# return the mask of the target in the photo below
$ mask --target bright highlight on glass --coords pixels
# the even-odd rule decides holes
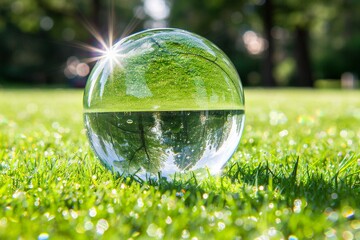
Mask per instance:
[[[237,147],[242,133],[244,120],[244,94],[238,74],[230,61],[221,50],[207,40],[197,35],[178,29],[154,29],[135,34],[121,40],[113,46],[104,49],[90,75],[84,92],[84,121],[92,148],[103,164],[114,172],[123,175],[135,175],[143,179],[160,176],[172,179],[175,174],[185,174],[193,171],[198,177],[206,176],[208,172],[218,175]]]

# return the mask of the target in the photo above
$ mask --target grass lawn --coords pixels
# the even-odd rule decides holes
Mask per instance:
[[[146,239],[150,237],[170,239],[318,239],[360,239],[360,91],[268,90],[246,90],[246,121],[243,137],[237,151],[227,166],[221,179],[210,177],[202,182],[192,179],[188,181],[139,183],[131,179],[117,178],[103,167],[90,150],[83,127],[82,118],[82,92],[73,90],[0,90],[0,239],[91,239],[95,238],[114,239]]]

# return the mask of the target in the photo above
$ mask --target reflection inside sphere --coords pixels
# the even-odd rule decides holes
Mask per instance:
[[[228,110],[226,111],[177,111],[155,112],[117,112],[89,113],[85,114],[85,123],[88,130],[88,136],[93,147],[100,159],[107,167],[120,174],[126,173],[135,174],[141,178],[145,179],[151,175],[155,176],[159,171],[163,176],[170,177],[177,172],[181,173],[188,170],[194,171],[206,168],[213,174],[219,173],[223,166],[230,157],[238,144],[242,128],[244,115],[242,110]]]
[[[223,166],[229,160],[236,148],[241,136],[244,118],[244,96],[240,79],[232,63],[222,51],[208,40],[197,35],[180,29],[151,29],[123,38],[105,51],[92,70],[85,88],[83,101],[85,125],[91,145],[97,156],[108,168],[122,175],[136,175],[142,178],[163,176],[168,178],[177,173],[186,173],[193,170],[197,174],[219,174]]]

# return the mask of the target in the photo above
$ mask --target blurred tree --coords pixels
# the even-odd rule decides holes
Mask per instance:
[[[265,51],[264,57],[263,76],[263,80],[264,86],[271,87],[276,85],[276,83],[274,77],[274,43],[272,35],[272,31],[274,26],[274,22],[273,18],[274,12],[273,0],[265,0],[263,11],[262,15],[263,15],[264,34],[267,41],[267,48]]]
[[[63,83],[65,78],[63,72],[65,63],[70,56],[77,56],[81,58],[91,57],[91,53],[79,49],[74,47],[74,42],[81,42],[91,44],[98,44],[95,39],[85,27],[85,22],[89,22],[101,35],[107,36],[111,4],[111,1],[107,1],[93,0],[89,1],[81,0],[74,1],[66,0],[59,1],[53,0],[3,0],[0,10],[0,65],[0,81],[4,81],[4,79],[11,79],[28,83]],[[122,14],[117,14],[117,20],[114,27],[116,29],[125,30],[128,23],[133,19],[134,13],[134,9],[142,4],[141,0],[132,1],[128,0],[114,1],[114,11]]]
[[[251,55],[244,46],[242,36],[246,31],[251,29],[251,25],[259,25],[259,19],[252,4],[248,4],[252,0],[242,0],[238,1],[224,0],[213,0],[209,1],[203,0],[196,1],[185,0],[181,1],[171,1],[171,13],[169,17],[169,26],[185,29],[194,32],[207,38],[213,42],[223,50],[230,58],[239,72],[243,83],[249,84],[248,76],[255,72],[259,72],[260,58],[256,55]]]
[[[297,78],[296,83],[297,86],[308,87],[314,87],[314,78],[312,66],[313,66],[312,61],[313,57],[312,55],[315,37],[317,31],[322,32],[321,36],[325,38],[328,37],[322,28],[326,28],[327,24],[339,16],[337,12],[343,1],[341,0],[328,1],[324,0],[314,1],[308,0],[300,1],[288,0],[282,1],[278,0],[274,0],[276,7],[274,16],[276,25],[286,29],[293,33],[293,43],[292,47],[294,56],[296,63]],[[322,47],[323,42],[319,42],[318,46]],[[323,41],[323,39],[318,40]]]
[[[114,29],[119,29],[122,36],[149,27],[162,27],[167,26],[183,28],[207,37],[221,48],[230,58],[239,72],[245,85],[255,84],[269,86],[288,83],[300,86],[313,86],[314,78],[338,78],[344,72],[351,72],[360,75],[359,65],[360,48],[358,43],[360,18],[357,14],[360,10],[360,0],[320,0],[316,1],[306,0],[241,0],[237,1],[225,0],[194,1],[186,0],[179,1],[171,0],[119,0],[115,1],[85,0],[2,0],[0,10],[0,83],[9,80],[21,81],[25,83],[62,83],[79,79],[85,81],[85,77],[68,72],[69,63],[81,63],[82,58],[91,57],[91,53],[72,47],[73,42],[83,42],[93,45],[99,44],[84,26],[84,19],[92,23],[102,36],[107,36],[109,15],[112,3],[116,18]],[[65,80],[64,69],[66,76],[71,80]],[[79,59],[69,58],[76,55]]]
[[[355,0],[337,0],[337,7],[333,9],[332,14],[331,12],[332,18],[327,23],[323,29],[317,29],[315,45],[316,56],[315,61],[316,73],[319,78],[330,79],[339,79],[344,72],[350,72],[360,77],[360,69],[359,65],[360,59],[360,35],[358,26],[360,25],[360,16],[357,14],[360,10],[360,2]]]

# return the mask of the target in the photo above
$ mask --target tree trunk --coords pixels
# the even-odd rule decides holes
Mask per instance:
[[[354,30],[356,30],[356,28],[353,28],[353,22],[354,10],[352,7],[352,5],[351,0],[345,0],[342,6],[343,10],[342,8],[344,19],[344,36],[346,40],[350,39],[353,35]]]
[[[265,37],[267,41],[267,48],[264,54],[262,74],[263,76],[263,85],[267,87],[272,87],[276,86],[276,83],[273,75],[274,63],[274,57],[273,59],[274,51],[274,42],[272,37],[271,32],[273,25],[273,13],[274,9],[273,5],[272,0],[266,0],[264,6],[264,10],[263,17],[264,25]]]
[[[99,0],[93,0],[92,3],[92,14],[91,19],[92,17],[92,23],[93,23],[96,30],[99,31],[100,31],[100,17],[101,5],[101,1]]]
[[[301,27],[297,26],[295,32],[296,36],[295,41],[295,54],[297,65],[297,70],[298,78],[297,85],[303,87],[312,87],[314,86],[314,82],[312,74],[310,56],[308,42],[309,38],[308,37],[308,29]]]

